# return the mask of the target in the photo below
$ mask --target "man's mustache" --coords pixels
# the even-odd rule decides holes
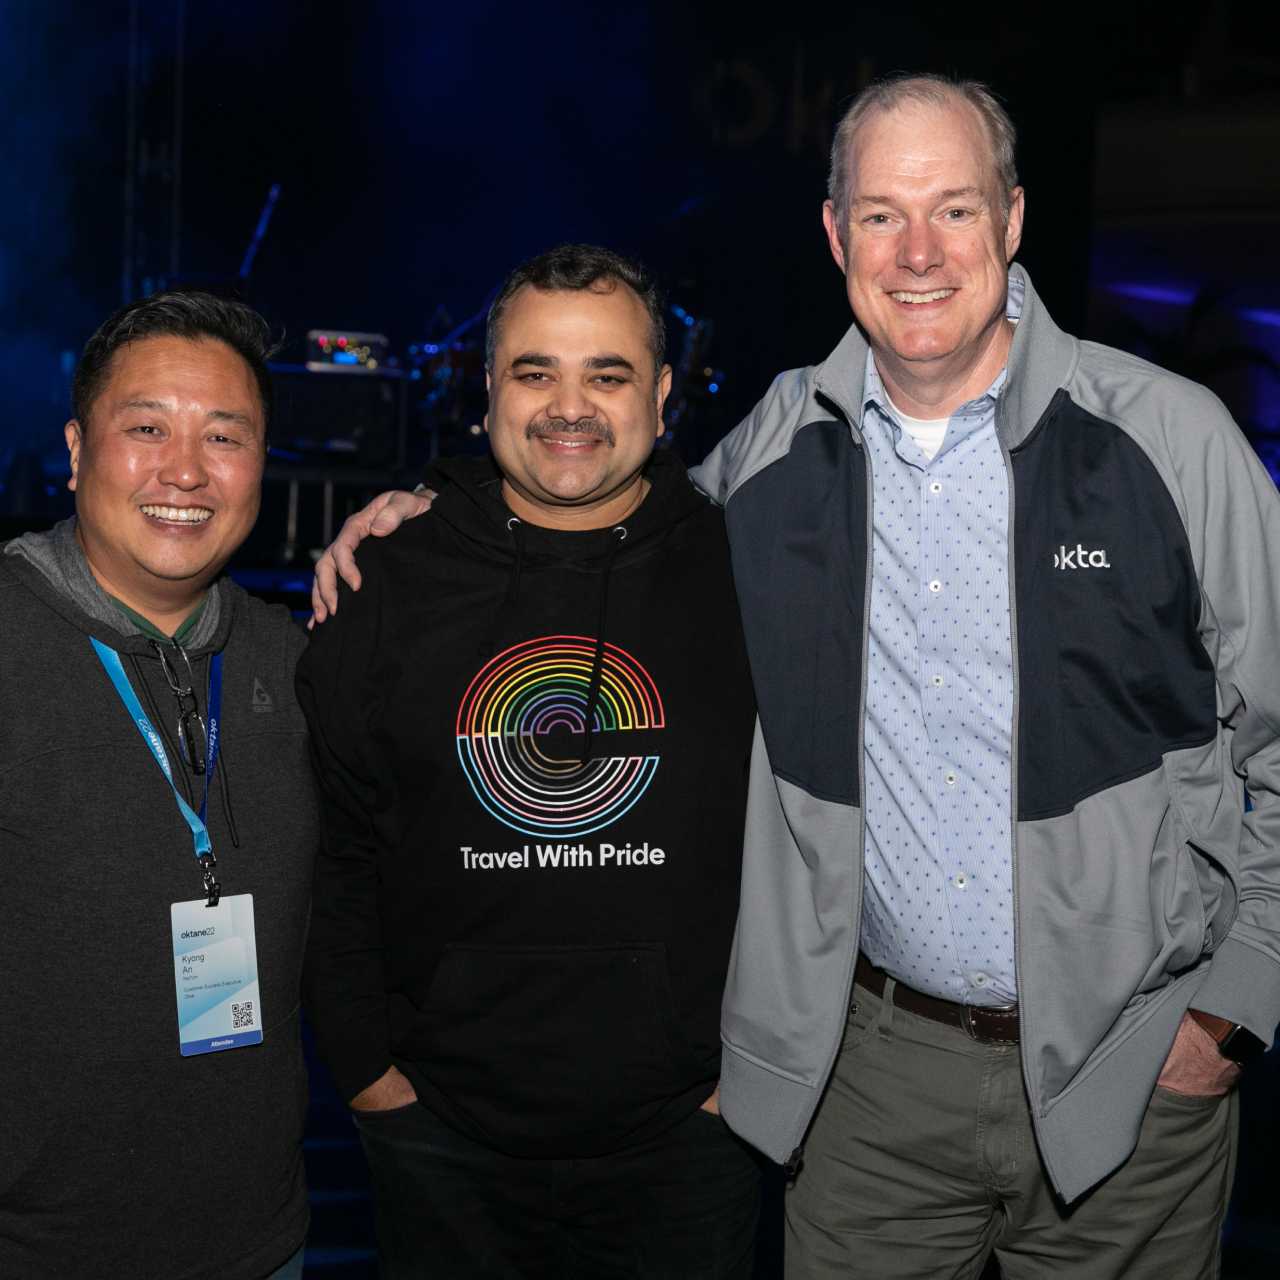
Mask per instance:
[[[614,433],[608,423],[596,418],[583,418],[572,422],[562,419],[549,419],[530,423],[526,429],[526,438],[531,439],[543,437],[582,434],[599,440],[612,447],[615,443]]]

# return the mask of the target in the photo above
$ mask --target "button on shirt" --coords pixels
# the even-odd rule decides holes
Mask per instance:
[[[865,731],[865,883],[861,930],[863,950],[871,961],[911,987],[946,999],[980,1005],[1002,1005],[1016,1000],[1013,932],[1011,798],[1012,658],[1008,586],[1008,476],[995,431],[995,409],[1005,378],[1003,371],[984,395],[962,406],[951,416],[940,451],[930,461],[900,424],[868,353],[865,377],[862,433],[871,464],[873,537]],[[1021,298],[1010,297],[1010,316],[1016,318]]]

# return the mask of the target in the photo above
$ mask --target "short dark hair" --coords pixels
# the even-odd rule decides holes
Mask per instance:
[[[526,285],[545,291],[578,291],[590,289],[601,281],[621,282],[636,294],[648,312],[650,323],[650,340],[656,378],[664,363],[665,345],[664,303],[656,283],[640,263],[603,247],[586,244],[563,244],[527,260],[515,268],[504,281],[489,309],[486,327],[486,368],[492,372],[503,313],[514,295]]]
[[[71,388],[73,415],[85,430],[91,408],[107,380],[113,358],[122,345],[151,338],[168,336],[196,340],[210,339],[223,342],[246,361],[258,386],[265,426],[269,423],[273,405],[273,392],[267,362],[279,347],[265,319],[245,303],[191,288],[164,291],[130,303],[110,316],[87,341],[76,367]]]

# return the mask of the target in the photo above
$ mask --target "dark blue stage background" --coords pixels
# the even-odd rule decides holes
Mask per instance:
[[[493,286],[519,258],[561,239],[597,239],[645,257],[700,326],[695,402],[673,442],[696,458],[758,397],[776,370],[822,358],[848,321],[847,307],[818,222],[830,128],[842,101],[871,75],[906,66],[953,70],[989,79],[1006,97],[1022,130],[1021,167],[1029,195],[1023,260],[1065,326],[1148,353],[1211,381],[1258,438],[1280,433],[1280,205],[1274,160],[1280,140],[1280,20],[1231,5],[1112,3],[1102,16],[1042,36],[1031,19],[1006,14],[989,29],[940,5],[908,5],[762,28],[728,4],[595,7],[554,0],[534,8],[493,0],[462,5],[367,3],[336,10],[291,0],[209,6],[117,0],[93,6],[0,0],[0,156],[9,185],[0,207],[0,346],[7,412],[0,424],[0,514],[34,514],[56,501],[36,480],[59,487],[68,370],[88,331],[117,303],[168,282],[234,283],[288,335],[285,358],[300,360],[309,327],[381,331],[399,356],[481,311]],[[236,281],[270,189],[280,192],[246,280]],[[423,444],[424,422],[410,413],[409,456]]]
[[[97,323],[123,300],[173,282],[237,288],[286,334],[285,361],[302,362],[309,328],[381,332],[407,374],[402,436],[372,453],[331,422],[281,442],[243,572],[281,595],[307,579],[308,553],[345,510],[435,449],[476,448],[476,331],[463,328],[518,259],[560,240],[597,240],[644,257],[670,289],[675,354],[687,367],[669,444],[694,461],[753,403],[779,369],[822,359],[848,323],[847,303],[820,228],[827,145],[842,102],[871,76],[902,68],[954,71],[988,80],[1007,100],[1023,134],[1019,160],[1028,198],[1023,260],[1064,327],[1125,347],[1209,383],[1226,400],[1274,471],[1280,462],[1280,9],[1241,3],[1129,0],[1057,11],[1046,33],[1039,14],[925,4],[843,5],[836,20],[785,6],[767,27],[740,4],[423,3],[323,6],[310,3],[0,0],[0,161],[7,185],[0,207],[0,521],[7,530],[47,523],[69,507],[61,433],[74,354]],[[368,1199],[350,1121],[319,1073],[308,1150],[316,1218],[309,1275],[371,1276]],[[1246,1082],[1244,1139],[1225,1275],[1272,1277],[1280,1270],[1280,1238],[1269,1188],[1279,1124],[1275,1055]],[[776,1226],[764,1246],[761,1275],[778,1275]]]

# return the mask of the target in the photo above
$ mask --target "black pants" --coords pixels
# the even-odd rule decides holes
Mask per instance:
[[[758,1159],[717,1117],[700,1110],[657,1139],[609,1156],[587,1159],[519,1159],[500,1154],[457,1133],[419,1103],[387,1112],[357,1114],[357,1124],[372,1174],[380,1273],[384,1280],[467,1278],[593,1280],[750,1280],[762,1169]]]

